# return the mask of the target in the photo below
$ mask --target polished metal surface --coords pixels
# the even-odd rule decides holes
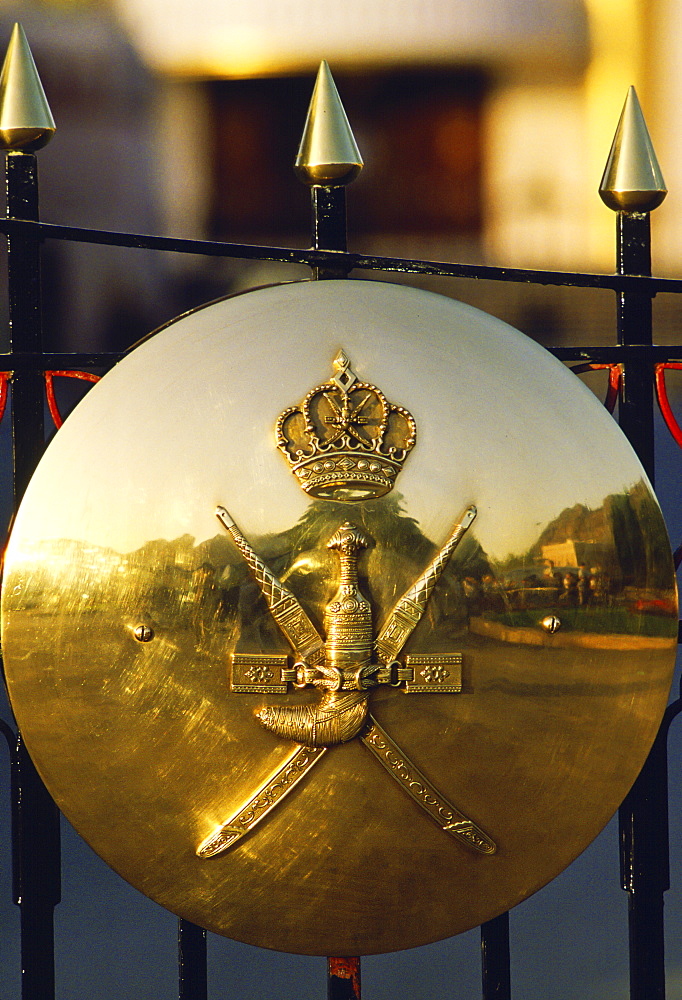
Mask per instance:
[[[645,121],[635,89],[631,86],[628,92],[604,171],[599,190],[600,196],[607,206],[615,211],[634,212],[650,212],[661,204],[668,192]]]
[[[660,512],[633,450],[591,392],[537,345],[490,316],[446,298],[406,287],[367,281],[328,281],[275,286],[219,302],[177,320],[139,346],[92,390],[58,432],[27,491],[8,547],[3,595],[3,648],[12,703],[36,765],[68,818],[106,861],[145,893],[193,922],[255,945],[314,954],[368,954],[435,941],[488,919],[536,891],[580,853],[613,813],[642,765],[665,707],[676,648],[677,610],[672,558]],[[357,377],[408,409],[416,424],[416,442],[390,493],[359,500],[312,498],[302,489],[277,448],[277,417],[326,380],[341,349]]]
[[[57,130],[23,29],[17,22],[14,27],[0,75],[0,148],[9,151],[29,152],[39,149],[48,143]]]
[[[299,148],[294,165],[295,172],[301,181],[309,185],[338,186],[348,184],[358,176],[364,165],[330,70],[326,61],[321,61]]]

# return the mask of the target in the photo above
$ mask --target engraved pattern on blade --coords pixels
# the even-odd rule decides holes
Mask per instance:
[[[477,513],[475,505],[470,505],[444,545],[423,573],[398,602],[377,636],[375,647],[377,657],[383,664],[395,659],[423,615],[430,596],[446,565],[467,530],[475,518]]]
[[[253,828],[278,802],[280,798],[288,793],[323,755],[326,748],[299,747],[294,753],[256,793],[243,807],[202,842],[196,850],[197,856],[205,858],[214,856],[227,850]]]
[[[283,585],[253,550],[224,507],[218,506],[215,514],[229,532],[235,543],[242,553],[267,602],[269,608],[278,625],[297,654],[312,664],[322,659],[324,654],[324,642],[293,593]]]
[[[496,850],[496,845],[475,823],[463,814],[444,797],[435,788],[393,741],[371,715],[371,723],[369,729],[361,737],[366,746],[371,750],[379,761],[401,786],[428,814],[442,829],[480,853],[493,854]]]

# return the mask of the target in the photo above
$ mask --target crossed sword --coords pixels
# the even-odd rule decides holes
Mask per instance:
[[[423,615],[429,598],[449,559],[476,516],[475,505],[466,508],[445,544],[422,574],[398,601],[373,643],[375,664],[354,674],[353,685],[361,689],[380,683],[391,683],[396,675],[400,677],[398,656]],[[445,832],[475,851],[488,855],[495,853],[497,845],[483,830],[439,792],[368,712],[357,736],[400,786]],[[297,658],[294,671],[287,671],[289,681],[298,679],[298,688],[313,682],[317,665],[323,664],[326,656],[326,643],[294,594],[282,584],[255,552],[224,507],[218,506],[215,513],[243,555],[265,598],[270,611]],[[329,749],[330,745],[297,745],[294,751],[237,812],[213,831],[195,850],[201,859],[215,856],[229,849],[266,817],[296,786]],[[320,675],[327,678],[335,668],[320,666]],[[329,680],[316,685],[331,688]],[[344,671],[337,671],[340,686]],[[347,561],[355,564],[355,555]]]

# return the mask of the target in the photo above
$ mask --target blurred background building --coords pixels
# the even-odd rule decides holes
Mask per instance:
[[[614,270],[614,214],[601,203],[597,190],[629,84],[636,86],[670,194],[653,216],[655,273],[679,275],[682,244],[682,131],[677,120],[682,91],[682,4],[673,0],[301,0],[0,0],[0,50],[18,19],[24,25],[57,125],[56,137],[39,155],[42,219],[82,227],[298,246],[309,245],[309,194],[292,170],[319,61],[328,60],[367,166],[348,190],[350,249],[370,252],[557,269]],[[211,298],[265,282],[308,275],[308,269],[47,241],[45,248],[44,296],[48,346],[68,350],[122,349],[170,318]],[[551,985],[556,1000],[615,1000],[627,994],[627,901],[620,887],[615,823],[565,874],[513,912],[515,988],[528,1000],[547,998],[547,967],[564,971]],[[139,1000],[173,994],[175,919],[124,885],[65,827],[64,901],[56,911],[60,976],[69,997],[135,996]],[[614,339],[615,296],[611,292],[411,277],[409,282],[457,296],[507,320],[545,344],[605,344]],[[374,1000],[388,1000],[399,989],[417,1000],[441,993],[446,982],[454,997],[477,995],[479,938],[473,933],[419,951],[368,959],[363,974]],[[255,950],[226,940],[212,943],[216,996],[230,990],[243,997],[287,996],[283,983],[303,997],[319,995],[323,960],[270,954],[267,962],[252,960]],[[682,996],[681,824],[672,826],[673,888],[667,899],[671,996]],[[4,956],[0,960],[7,997],[19,995],[16,935],[7,864],[0,866]],[[656,445],[669,471],[658,478],[658,490],[677,545],[682,527],[677,453],[666,433]],[[678,343],[679,306],[663,294],[654,301],[656,339]],[[680,746],[670,771],[674,808],[679,816]],[[134,993],[121,984],[122,969],[139,975]],[[9,423],[4,421],[4,466],[9,462]],[[5,788],[1,814],[10,814]],[[134,915],[141,932],[127,930]]]
[[[367,167],[349,190],[350,248],[368,252],[559,269],[613,269],[614,217],[598,198],[597,189],[628,86],[635,83],[671,194],[654,218],[655,271],[674,273],[682,244],[680,131],[675,125],[682,70],[676,53],[682,29],[682,10],[674,0],[351,0],[341,5],[325,0],[198,0],[190,5],[178,0],[21,0],[0,5],[5,37],[17,18],[25,27],[59,129],[53,142],[40,154],[43,219],[60,223],[192,237],[307,246],[310,198],[291,170],[320,58],[328,59]],[[156,324],[207,298],[257,283],[306,273],[303,269],[220,263],[74,245],[50,252],[46,278],[47,319],[59,346],[126,346]],[[593,342],[611,334],[613,298],[611,294],[440,281],[434,286],[496,313],[545,342]],[[659,339],[676,318],[659,296]]]

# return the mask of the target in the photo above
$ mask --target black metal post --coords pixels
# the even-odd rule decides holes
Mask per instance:
[[[633,446],[650,479],[654,482],[654,382],[652,361],[636,365],[628,364],[624,369],[623,385],[619,402],[619,423]],[[617,214],[617,270],[620,275],[651,275],[651,252],[650,217],[648,213],[621,213]],[[619,345],[652,347],[652,302],[650,294],[629,292],[618,293],[617,326]]]
[[[665,730],[662,729],[642,770],[619,811],[622,885],[629,895],[630,989],[631,1000],[665,1000],[664,932],[663,908],[665,891],[669,888],[669,867],[667,789],[667,751]],[[636,364],[629,363],[624,366],[623,381],[619,404],[619,422],[638,455],[650,479],[654,480],[654,367],[652,358]],[[617,226],[617,265],[619,274],[651,275],[650,217],[648,213],[620,213]],[[620,345],[652,347],[652,304],[650,294],[620,292],[618,296],[618,337]]]
[[[60,840],[59,813],[41,781],[19,736],[13,763],[13,827],[15,900],[21,912],[22,1000],[53,1000],[55,994],[53,910],[60,898]],[[42,346],[40,288],[40,249],[36,238],[14,235],[8,238],[8,265],[10,352],[18,352],[35,357],[36,365],[15,372],[12,378],[13,491],[16,509],[44,448],[43,379],[40,363]],[[6,158],[7,211],[9,217],[38,220],[37,158],[31,153],[9,153]]]
[[[20,907],[22,974],[22,1000],[53,1000],[55,993],[53,912],[61,898],[59,813],[36,771],[22,740],[19,735],[12,760],[13,880],[14,900]]]
[[[617,274],[622,275],[651,276],[651,237],[650,212],[618,212],[616,216],[617,226]],[[651,297],[645,294],[635,296],[630,292],[626,303],[622,292],[619,303],[620,308],[618,326],[620,341],[640,344],[652,342]],[[629,325],[629,330],[623,327]]]
[[[35,356],[37,362],[42,350],[40,282],[40,248],[37,240],[28,236],[13,235],[7,237],[10,346],[10,352],[24,353]],[[14,500],[16,509],[44,449],[43,375],[37,366],[16,371],[12,378],[12,424],[14,467]],[[30,153],[9,153],[6,158],[7,213],[9,217],[37,221],[39,217],[37,163],[35,155]]]
[[[506,912],[481,925],[482,992],[483,1000],[511,1000],[510,949],[509,926],[509,914]]]
[[[179,1000],[207,1000],[207,947],[206,930],[188,921],[180,919],[178,923],[178,959],[179,981]]]
[[[667,798],[667,731],[662,729],[636,782],[620,809],[621,861],[624,888],[628,893],[628,909],[630,964],[630,1000],[665,1000],[664,893],[669,887],[668,807]]]
[[[326,187],[315,185],[311,187],[312,217],[312,249],[347,251],[346,192],[343,186]],[[349,267],[315,267],[313,271],[314,277],[319,280],[345,278],[349,271]]]

